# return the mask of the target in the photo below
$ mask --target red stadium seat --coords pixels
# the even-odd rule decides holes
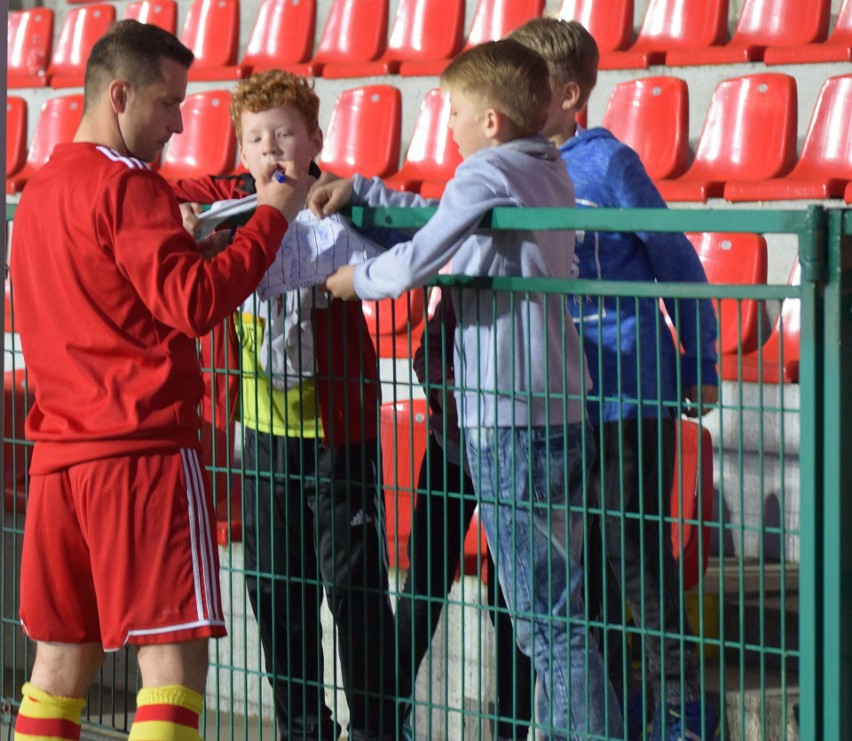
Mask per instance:
[[[28,123],[26,99],[16,96],[8,96],[6,103],[7,107],[6,120],[6,176],[8,177],[15,174],[22,169],[26,161],[27,153],[27,133]]]
[[[377,61],[386,48],[388,28],[388,0],[333,0],[314,57],[299,73],[328,78],[345,78],[359,76],[358,65]]]
[[[720,357],[722,378],[739,382],[747,382],[768,384],[795,383],[799,382],[800,335],[801,323],[800,300],[796,298],[785,298],[782,303],[779,314],[765,344],[757,350],[740,357],[736,355],[724,355]],[[797,258],[787,284],[793,286],[800,284],[800,265]]]
[[[64,20],[56,46],[46,73],[49,85],[54,88],[82,87],[86,63],[91,50],[97,40],[101,38],[115,20],[116,16],[115,6],[107,3],[95,3],[69,10]]]
[[[384,403],[381,408],[380,437],[382,460],[382,480],[384,492],[385,518],[390,566],[407,569],[409,565],[407,546],[412,526],[412,517],[419,466],[426,451],[428,436],[427,402],[423,399]]]
[[[465,43],[464,48],[468,49],[484,42],[501,39],[530,19],[541,17],[545,4],[543,0],[479,0],[476,7],[472,23]]]
[[[698,143],[694,160],[685,173],[678,178],[659,181],[657,185],[663,198],[669,201],[705,201],[709,198],[722,197],[726,182],[731,180],[760,179],[782,175],[792,168],[796,160],[797,106],[796,80],[792,76],[776,73],[763,73],[725,80],[719,83],[712,98]]]
[[[795,46],[772,46],[767,48],[764,57],[764,61],[766,65],[785,64],[822,63],[852,60],[852,0],[844,0],[839,10],[834,28],[830,36],[824,41]]]
[[[192,0],[181,31],[180,40],[194,52],[195,59],[189,72],[189,81],[203,81],[237,79],[243,76],[243,71],[237,64],[240,9],[239,0]]]
[[[745,0],[740,15],[734,34],[726,44],[699,49],[676,49],[666,54],[666,64],[670,66],[727,64],[761,61],[767,46],[795,46],[824,40],[827,34],[830,12],[830,0],[749,0]]]
[[[14,176],[7,178],[6,187],[7,194],[16,194],[21,192],[29,178],[46,163],[56,144],[71,141],[79,125],[83,108],[83,94],[75,94],[50,98],[43,103],[35,131],[24,167]]]
[[[244,74],[276,68],[295,71],[294,65],[299,65],[309,61],[313,50],[316,18],[316,0],[262,0],[248,40],[245,53],[239,64]]]
[[[673,487],[671,495],[671,512],[672,522],[671,533],[673,553],[678,563],[682,577],[684,590],[690,589],[698,584],[708,565],[710,547],[710,523],[713,517],[713,445],[710,430],[692,421],[680,419],[677,425],[676,455]]]
[[[427,181],[434,181],[444,183],[451,178],[462,158],[447,126],[449,115],[449,106],[448,101],[439,88],[433,88],[424,97],[415,123],[413,135],[402,165],[399,171],[385,180],[386,186],[400,190],[420,191],[422,184]]]
[[[600,58],[599,69],[608,69],[607,60],[609,52],[625,50],[633,40],[633,29],[634,7],[633,0],[613,0],[609,2],[600,2],[600,0],[563,0],[558,13],[559,18],[567,20],[575,20],[582,24],[594,38],[599,49]]]
[[[848,204],[852,203],[852,180],[846,186],[844,193],[844,201]]]
[[[686,81],[676,77],[660,76],[643,78],[616,84],[612,90],[603,119],[603,126],[638,153],[650,177],[655,180],[680,176],[686,169],[689,159],[689,118],[688,89]]]
[[[401,94],[398,88],[390,85],[370,85],[342,91],[336,100],[325,135],[320,161],[323,170],[328,170],[346,178],[357,172],[367,177],[384,177],[396,171],[399,165],[401,117]]]
[[[425,320],[425,298],[423,289],[412,289],[396,299],[384,299],[377,301],[362,301],[362,308],[378,357],[398,360],[412,357],[417,347]]]
[[[732,180],[725,185],[724,196],[728,201],[782,200],[839,198],[843,196],[846,185],[852,178],[852,79],[852,74],[833,77],[826,80],[821,89],[803,143],[801,153],[793,169],[783,177],[754,181]]]
[[[133,19],[145,23],[156,25],[173,34],[176,34],[178,9],[175,0],[135,0],[129,3],[125,9],[122,19]]]
[[[225,90],[210,90],[188,95],[181,107],[184,129],[182,133],[174,135],[167,146],[159,172],[165,178],[174,180],[207,175],[224,175],[233,171],[236,160],[236,142],[234,129],[229,110],[231,94]]]
[[[607,68],[646,68],[651,65],[663,64],[668,52],[677,49],[700,49],[724,43],[728,35],[728,0],[650,0],[640,29],[633,45],[623,51],[612,51],[607,53]]]
[[[41,7],[18,11],[10,11],[8,15],[7,38],[7,84],[9,88],[43,87],[47,85],[46,69],[50,60],[52,49],[54,25],[54,11],[49,8]]]
[[[767,247],[765,238],[757,233],[686,233],[698,254],[710,284],[765,284],[767,279]],[[719,354],[735,354],[740,350],[744,353],[755,351],[760,343],[760,329],[763,325],[763,303],[752,299],[740,300],[729,298],[714,302],[719,326]]]
[[[348,68],[348,76],[358,77],[399,73],[403,75],[438,75],[446,65],[446,60],[451,58],[462,48],[465,4],[463,0],[446,0],[440,3],[433,0],[400,0],[386,50],[378,60],[370,62],[352,63]]]

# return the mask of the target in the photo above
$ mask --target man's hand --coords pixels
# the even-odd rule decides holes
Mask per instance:
[[[326,279],[325,286],[325,290],[331,293],[335,298],[339,298],[345,300],[355,300],[359,298],[354,288],[354,277],[355,265],[344,265]]]
[[[714,385],[704,384],[700,388],[696,385],[685,387],[682,396],[682,409],[685,416],[694,418],[707,413],[713,409],[718,401],[718,385]]]
[[[280,211],[289,222],[293,221],[300,210],[304,208],[307,194],[315,179],[306,173],[298,171],[293,161],[278,162],[270,171],[267,177],[260,177],[256,179],[257,196],[259,205],[269,205]],[[273,175],[274,171],[284,175],[283,182],[279,182]]]
[[[351,202],[353,190],[353,181],[350,177],[343,179],[336,179],[313,188],[308,199],[308,207],[317,218],[322,218],[337,212]]]
[[[195,236],[195,231],[198,224],[198,216],[201,212],[201,205],[198,203],[182,202],[179,205],[184,227],[191,235]]]

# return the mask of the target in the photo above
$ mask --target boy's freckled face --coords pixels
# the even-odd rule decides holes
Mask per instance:
[[[319,129],[310,134],[304,119],[296,109],[289,107],[277,107],[258,112],[243,111],[241,115],[242,132],[240,157],[242,163],[256,179],[264,178],[270,179],[279,161],[292,160],[300,172],[307,172],[311,163],[319,153],[322,147],[322,135]]]
[[[463,158],[467,157],[491,144],[490,139],[486,136],[484,116],[477,110],[473,101],[461,92],[450,89],[449,93],[450,111],[448,126]]]

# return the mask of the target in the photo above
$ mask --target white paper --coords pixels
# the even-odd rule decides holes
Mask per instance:
[[[346,219],[338,214],[318,219],[308,210],[302,210],[290,225],[275,259],[257,289],[258,296],[264,301],[293,289],[317,285],[342,266],[348,264],[360,264],[384,251],[382,247],[357,232]]]
[[[200,241],[208,236],[223,222],[231,217],[253,211],[257,208],[257,195],[252,195],[244,198],[218,201],[212,204],[209,209],[198,216],[198,224],[195,230],[195,238]]]

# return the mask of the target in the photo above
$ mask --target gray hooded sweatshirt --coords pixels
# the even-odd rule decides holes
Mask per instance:
[[[451,273],[472,276],[517,276],[574,279],[578,272],[574,257],[575,236],[573,231],[537,231],[477,230],[483,214],[496,207],[574,207],[574,191],[558,149],[543,137],[531,137],[483,149],[465,159],[446,188],[433,218],[409,240],[355,268],[354,288],[361,299],[396,297],[433,279],[444,265],[451,261]],[[454,341],[456,378],[456,399],[462,428],[534,426],[581,422],[585,417],[583,394],[591,384],[579,339],[563,295],[454,288],[453,299],[458,321]],[[434,206],[417,194],[388,190],[379,179],[368,180],[356,175],[352,204],[376,207]]]

